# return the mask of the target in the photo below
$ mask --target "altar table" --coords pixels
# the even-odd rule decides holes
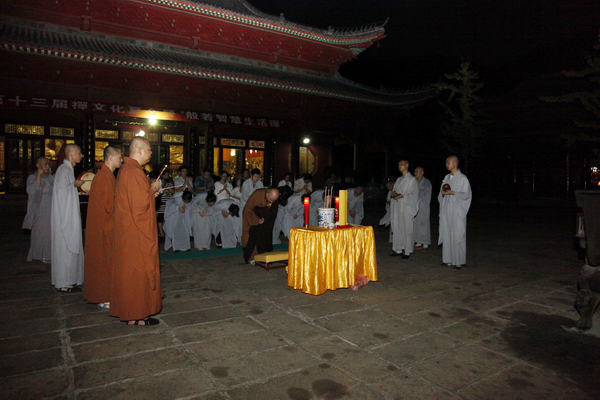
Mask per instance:
[[[328,229],[319,227],[297,228],[292,228],[289,241],[288,274],[288,285],[305,293],[320,295],[326,291],[349,287],[354,284],[357,277],[361,275],[367,276],[370,281],[377,281],[377,267],[373,227],[367,226],[352,225],[348,228],[338,229]]]

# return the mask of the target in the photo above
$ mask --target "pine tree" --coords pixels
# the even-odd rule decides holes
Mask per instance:
[[[464,168],[466,173],[469,160],[476,154],[481,144],[481,138],[483,121],[478,107],[483,101],[477,93],[483,88],[484,84],[479,77],[478,73],[470,69],[470,62],[463,62],[458,70],[451,74],[445,74],[445,80],[433,85],[443,99],[440,103],[448,117],[447,121],[444,125],[444,135],[443,143],[448,151],[464,159]]]

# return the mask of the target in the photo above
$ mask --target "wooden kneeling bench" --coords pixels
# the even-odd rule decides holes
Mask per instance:
[[[272,252],[262,253],[254,256],[255,265],[258,265],[262,267],[266,270],[287,267],[288,263],[288,251],[274,251]]]

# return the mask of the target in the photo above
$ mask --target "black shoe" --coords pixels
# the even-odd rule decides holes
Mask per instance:
[[[130,326],[146,326],[157,325],[161,322],[159,320],[155,318],[150,317],[146,319],[135,320],[133,323],[134,324],[127,324]]]
[[[453,266],[453,269],[456,270],[462,270],[462,267],[464,266],[460,265],[457,265]]]
[[[402,254],[401,257],[403,259],[409,259],[410,255],[404,254]]]
[[[399,253],[393,252],[389,255],[392,256],[403,256],[403,253]]]

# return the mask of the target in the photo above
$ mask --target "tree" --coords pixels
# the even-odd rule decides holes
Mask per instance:
[[[561,74],[567,78],[577,78],[583,81],[581,86],[582,90],[577,91],[559,96],[540,96],[540,100],[553,103],[566,103],[577,102],[581,104],[586,112],[588,118],[572,120],[580,130],[563,135],[563,137],[567,142],[568,147],[572,151],[576,149],[585,149],[595,165],[600,166],[600,34],[599,36],[599,43],[593,46],[595,50],[592,54],[586,57],[586,65],[582,70],[576,71],[562,71]]]
[[[470,62],[463,62],[458,70],[451,74],[444,74],[445,80],[432,86],[438,90],[438,93],[443,100],[439,102],[449,119],[444,123],[443,143],[447,150],[463,158],[465,173],[467,170],[468,162],[477,152],[478,148],[481,144],[481,137],[483,121],[481,114],[478,110],[482,100],[478,93],[484,85],[477,72],[470,69]]]

